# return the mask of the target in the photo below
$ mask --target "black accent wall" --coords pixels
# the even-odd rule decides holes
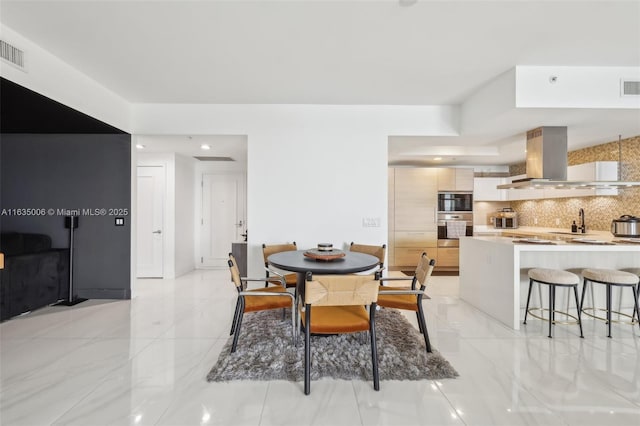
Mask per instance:
[[[2,79],[1,93],[0,180],[0,212],[5,211],[0,217],[0,231],[5,232],[23,232],[48,234],[52,239],[54,247],[68,248],[68,230],[64,228],[65,210],[75,210],[79,215],[79,227],[75,232],[74,287],[79,297],[125,299],[131,296],[130,272],[131,209],[131,135],[36,93]],[[17,215],[11,209],[44,209],[45,214]],[[125,218],[125,226],[115,226],[115,216]]]

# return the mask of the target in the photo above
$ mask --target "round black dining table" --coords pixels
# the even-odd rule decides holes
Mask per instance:
[[[345,256],[341,258],[329,261],[312,259],[303,254],[308,250],[298,250],[281,252],[270,255],[266,260],[270,265],[279,269],[297,273],[297,289],[298,293],[303,290],[307,272],[314,274],[347,274],[366,271],[375,268],[379,263],[379,259],[375,256],[359,252],[345,251]]]

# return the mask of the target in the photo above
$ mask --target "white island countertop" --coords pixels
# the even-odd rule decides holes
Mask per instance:
[[[530,268],[545,268],[569,270],[580,275],[582,269],[591,268],[624,269],[640,267],[640,244],[615,243],[611,244],[589,244],[558,240],[547,240],[549,243],[525,242],[513,242],[521,238],[495,236],[460,237],[460,295],[462,299],[514,329],[519,330],[523,314],[529,282],[527,273]],[[633,309],[631,292],[623,292],[621,299],[622,307]],[[597,289],[594,300],[598,307],[603,298]],[[584,236],[601,242],[606,240],[593,236]]]

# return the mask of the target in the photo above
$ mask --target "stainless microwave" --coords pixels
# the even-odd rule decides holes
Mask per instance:
[[[438,212],[444,213],[447,212],[473,212],[473,192],[438,192]]]

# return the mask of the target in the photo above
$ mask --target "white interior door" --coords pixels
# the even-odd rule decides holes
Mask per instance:
[[[137,211],[138,215],[137,228],[137,278],[163,277],[163,262],[164,238],[163,234],[165,179],[165,170],[163,166],[137,166]]]
[[[242,241],[241,235],[246,228],[244,214],[244,195],[243,176],[239,174],[204,174],[202,183],[201,258],[201,266],[215,268],[227,268],[228,255],[231,251],[232,242]]]

